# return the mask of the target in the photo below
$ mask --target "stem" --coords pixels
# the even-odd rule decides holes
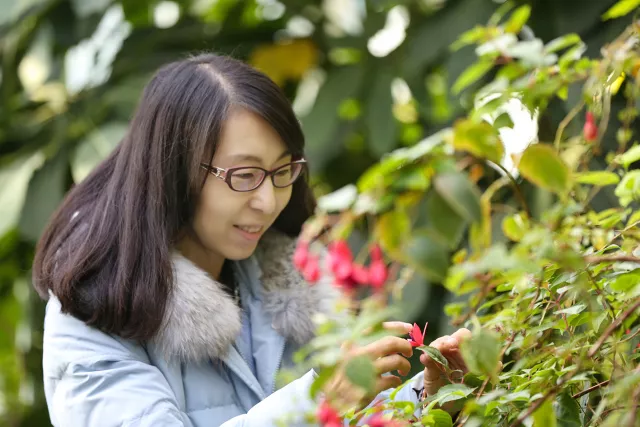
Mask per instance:
[[[560,123],[555,136],[554,145],[557,151],[559,148],[563,132],[576,115],[581,111],[584,106],[584,100],[582,102],[575,106]]]
[[[606,380],[593,386],[580,392],[573,395],[572,398],[576,399],[581,397],[594,391],[602,387],[607,386],[610,382],[610,380]]]
[[[640,263],[640,258],[630,255],[614,255],[612,256],[587,256],[584,258],[587,263],[591,264],[595,264],[609,262],[629,262]]]
[[[589,269],[585,269],[586,273],[599,296],[603,299],[605,305],[609,310],[613,320],[615,317],[615,313],[613,308],[611,304],[607,299],[603,291],[599,286],[596,281],[591,272]]]
[[[640,298],[638,298],[635,303],[611,324],[597,342],[591,348],[588,353],[588,357],[593,357],[603,344],[620,325],[627,318],[637,310],[640,306]]]
[[[499,163],[494,163],[504,172],[511,182],[514,188],[515,194],[526,213],[529,218],[531,218],[531,212],[525,199],[520,187],[515,179],[510,172]]]

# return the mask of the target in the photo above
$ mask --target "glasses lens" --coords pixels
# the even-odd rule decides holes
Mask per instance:
[[[261,183],[264,178],[265,174],[261,169],[253,168],[242,168],[233,171],[230,178],[230,184],[232,189],[236,191],[249,191],[257,187]]]
[[[299,176],[302,170],[303,166],[301,163],[292,163],[285,165],[275,171],[273,175],[273,182],[275,187],[286,187],[294,183]]]

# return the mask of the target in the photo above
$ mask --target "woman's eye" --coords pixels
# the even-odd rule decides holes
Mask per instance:
[[[235,177],[240,179],[251,180],[255,178],[255,174],[253,173],[241,173],[239,174],[234,174],[234,178]]]
[[[276,175],[281,176],[286,176],[290,174],[290,168],[287,168],[280,170],[276,172]]]

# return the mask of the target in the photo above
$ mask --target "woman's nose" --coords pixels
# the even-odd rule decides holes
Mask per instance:
[[[268,176],[261,185],[253,193],[250,205],[252,208],[258,210],[267,215],[272,215],[275,211],[277,202],[275,193],[276,189]]]

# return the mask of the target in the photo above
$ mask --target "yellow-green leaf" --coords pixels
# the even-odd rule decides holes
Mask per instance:
[[[527,22],[530,16],[531,12],[531,6],[527,5],[523,5],[515,10],[512,14],[508,21],[505,25],[505,32],[517,34]]]
[[[617,18],[624,16],[630,13],[640,6],[640,0],[620,0],[613,6],[603,15],[603,19],[606,20]]]
[[[511,240],[515,242],[519,242],[525,235],[530,228],[529,221],[527,217],[524,213],[517,213],[519,214],[512,215],[505,218],[502,223],[502,229],[505,235]]]
[[[571,189],[571,175],[569,169],[551,146],[540,144],[536,144],[528,147],[523,154],[520,160],[518,168],[520,172],[526,179],[543,188],[554,192],[560,195],[566,194]]]
[[[489,59],[480,59],[480,60],[466,69],[458,78],[454,84],[452,90],[454,94],[457,94],[481,78],[493,68],[494,64],[493,60]]]
[[[575,175],[575,178],[578,183],[585,184],[589,184],[597,186],[604,186],[613,185],[617,184],[620,180],[619,176],[612,172],[606,171],[591,171],[580,173]]]
[[[504,147],[494,127],[485,122],[476,123],[468,119],[457,121],[454,127],[453,145],[456,150],[466,151],[477,157],[488,159],[496,163],[500,162],[504,153]]]
[[[550,400],[546,400],[533,414],[533,427],[557,427],[557,421],[554,410],[552,402]]]
[[[629,149],[624,153],[618,157],[617,161],[621,164],[626,168],[631,164],[639,160],[640,160],[640,144],[634,146]]]

